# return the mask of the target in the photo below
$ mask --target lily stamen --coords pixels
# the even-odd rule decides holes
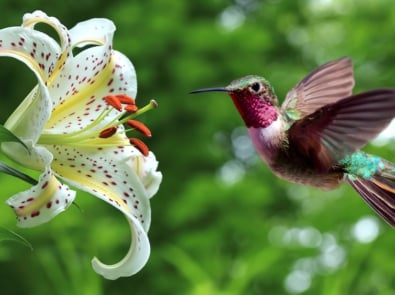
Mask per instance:
[[[135,105],[131,105],[133,104],[125,106],[124,110],[129,113],[132,114],[136,113],[138,111],[138,107]]]
[[[121,102],[117,96],[111,95],[107,95],[109,96],[105,96],[103,99],[107,104],[113,107],[119,111],[122,111],[122,106]]]
[[[147,137],[151,137],[151,132],[149,128],[144,124],[134,119],[139,115],[144,113],[157,107],[158,105],[155,100],[151,100],[149,104],[139,109],[135,104],[134,99],[124,94],[118,94],[116,95],[109,95],[103,98],[106,103],[112,107],[116,108],[117,110],[122,109],[122,104],[127,104],[124,108],[124,112],[122,112],[118,115],[112,121],[108,123],[106,128],[105,128],[99,133],[99,137],[104,139],[112,137],[118,131],[117,126],[125,124],[132,128],[129,130],[125,130],[125,132],[133,130],[137,131],[143,135]],[[140,140],[136,138],[130,138],[129,143],[137,148],[144,156],[148,156],[149,150],[147,146]],[[126,114],[127,114],[123,119],[122,117]],[[130,112],[131,109],[134,112]]]
[[[121,103],[124,104],[131,105],[135,105],[135,101],[134,98],[131,97],[127,95],[123,94],[120,94],[116,95],[116,96]]]
[[[149,150],[147,146],[146,146],[144,142],[137,138],[129,138],[129,140],[130,144],[137,148],[144,156],[148,156],[149,154]]]
[[[106,138],[110,137],[116,133],[117,129],[116,125],[111,127],[107,128],[101,131],[99,135],[100,138]]]
[[[132,129],[137,131],[141,133],[142,134],[147,137],[151,137],[151,132],[147,126],[141,122],[140,122],[136,120],[130,119],[126,121],[127,125],[129,125]]]

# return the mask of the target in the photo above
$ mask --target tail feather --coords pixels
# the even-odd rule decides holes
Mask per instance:
[[[395,228],[395,172],[390,171],[390,172],[387,171],[373,176],[367,179],[361,177],[357,177],[347,176],[346,180],[362,197],[372,209],[373,209],[388,223]]]

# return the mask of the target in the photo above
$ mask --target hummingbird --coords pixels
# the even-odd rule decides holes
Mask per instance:
[[[225,87],[204,88],[192,91],[191,93],[213,92],[226,92],[231,98],[246,126],[252,142],[257,152],[275,175],[288,181],[325,190],[337,189],[341,183],[346,182],[354,188],[373,210],[377,212],[386,222],[395,228],[395,165],[380,157],[366,153],[361,150],[368,142],[372,140],[391,122],[395,115],[395,89],[391,88],[376,89],[353,95],[354,79],[353,66],[350,58],[344,57],[322,65],[310,73],[288,92],[281,106],[271,85],[264,77],[249,75],[235,80]]]

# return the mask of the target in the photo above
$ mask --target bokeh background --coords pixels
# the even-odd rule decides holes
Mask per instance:
[[[73,206],[50,223],[31,229],[20,229],[15,226],[15,217],[4,201],[12,194],[28,186],[8,176],[1,175],[0,226],[18,233],[31,243],[33,250],[20,243],[3,241],[0,245],[0,294],[110,294],[196,295],[277,294],[395,294],[395,231],[377,217],[354,191],[345,185],[335,191],[325,192],[288,183],[275,177],[255,154],[242,122],[229,98],[221,93],[189,95],[189,91],[197,88],[227,85],[231,80],[247,74],[259,74],[270,80],[280,98],[310,71],[322,63],[344,56],[350,56],[354,60],[356,83],[355,92],[395,85],[395,2],[391,0],[306,0],[232,0],[172,1],[168,0],[124,1],[88,0],[84,1],[4,0],[0,2],[0,27],[19,25],[24,13],[39,9],[60,19],[69,29],[80,21],[95,17],[107,17],[115,22],[117,28],[113,46],[127,55],[134,63],[138,76],[138,101],[141,106],[155,97],[160,107],[141,118],[152,129],[153,137],[146,141],[159,160],[164,179],[159,192],[152,200],[153,221],[149,234],[153,252],[146,267],[135,276],[114,281],[104,280],[91,270],[90,261],[94,255],[109,263],[116,262],[125,254],[130,242],[127,223],[117,211],[89,195],[80,192]],[[0,65],[1,101],[0,117],[2,124],[35,84],[33,75],[22,63],[2,57]],[[395,162],[395,144],[391,137],[395,132],[390,130],[365,149]]]

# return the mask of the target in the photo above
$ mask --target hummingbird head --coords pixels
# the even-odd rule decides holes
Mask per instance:
[[[260,76],[251,75],[235,80],[225,87],[218,87],[201,89],[193,91],[190,93],[213,92],[227,92],[230,96],[244,121],[248,127],[252,127],[259,128],[268,126],[277,119],[278,115],[277,107],[278,103],[277,98],[273,89],[268,81]]]

